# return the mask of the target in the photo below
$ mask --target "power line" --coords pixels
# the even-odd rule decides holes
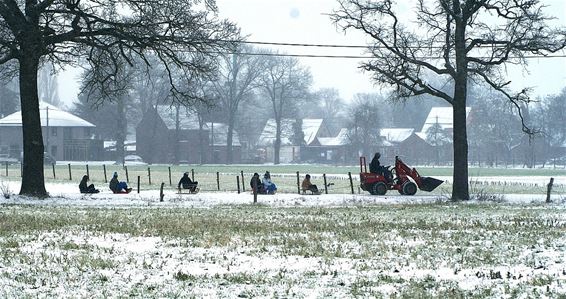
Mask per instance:
[[[332,55],[310,54],[295,54],[281,53],[243,52],[232,52],[210,51],[200,51],[201,53],[212,54],[225,54],[232,55],[255,56],[284,57],[311,58],[320,58],[343,59],[374,59],[374,56],[356,55]],[[515,56],[508,57],[508,59],[533,59],[556,58],[566,58],[566,54],[562,55],[526,55],[521,57]],[[437,60],[444,59],[444,57],[440,56],[419,56],[414,59],[420,59]],[[469,58],[485,59],[489,59],[492,57],[471,57]],[[186,51],[189,52],[198,52],[196,51]]]

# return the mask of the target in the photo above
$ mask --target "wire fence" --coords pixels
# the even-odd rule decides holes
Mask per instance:
[[[265,169],[268,165],[259,165],[257,171],[240,171],[199,171],[189,166],[165,165],[128,166],[109,164],[59,164],[55,165],[44,165],[44,180],[49,183],[64,183],[75,182],[77,186],[83,175],[88,175],[91,183],[95,184],[98,189],[105,190],[115,171],[120,181],[125,181],[135,190],[158,190],[163,182],[165,189],[177,189],[178,183],[184,172],[188,172],[193,181],[197,181],[201,192],[251,192],[250,180],[254,172],[263,173],[259,168]],[[322,194],[351,194],[364,192],[360,189],[359,174],[350,172],[338,173],[310,173],[312,183],[317,185]],[[504,180],[492,181],[486,181],[476,178],[469,181],[471,190],[479,190],[497,193],[546,193],[547,184],[539,182],[528,182],[528,178],[521,182],[509,182]],[[277,172],[276,168],[270,172],[273,181],[277,186],[277,193],[303,193],[300,186],[306,173],[294,172]],[[13,164],[5,163],[3,168],[0,172],[0,176],[9,179],[16,179],[21,178],[21,164]],[[566,194],[566,184],[556,183],[553,186],[553,193],[562,195]],[[451,182],[448,178],[441,187],[430,194],[441,194],[451,187]]]

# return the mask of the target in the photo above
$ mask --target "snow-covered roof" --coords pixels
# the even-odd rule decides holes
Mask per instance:
[[[184,107],[179,107],[179,130],[199,130],[199,125],[198,118],[196,114],[191,112],[188,108]],[[169,130],[176,130],[176,106],[164,105],[157,105],[156,109],[158,114],[165,124]],[[207,129],[206,125],[204,125],[203,129]]]
[[[318,140],[321,146],[341,146],[345,145],[349,143],[348,133],[348,129],[344,128],[342,128],[336,137],[318,137]]]
[[[382,128],[379,133],[383,140],[384,141],[391,144],[400,143],[404,141],[412,135],[414,131],[414,129],[410,128]]]
[[[304,134],[304,140],[307,145],[311,144],[315,139],[319,133],[324,119],[302,119],[302,130]],[[276,123],[274,119],[269,119],[266,124],[262,132],[259,137],[258,144],[262,146],[267,146],[272,145],[275,139],[276,131]],[[293,135],[293,124],[297,121],[294,119],[282,119],[281,124],[282,128],[281,139],[281,145],[292,145],[291,139]]]
[[[45,102],[40,102],[39,105],[40,111],[41,125],[46,127],[48,123],[50,127],[95,127],[95,125],[68,112],[60,110],[59,108],[53,105],[49,104]],[[18,111],[0,119],[0,126],[8,127],[9,126],[21,126],[22,122],[21,111]]]
[[[443,129],[453,130],[453,107],[433,107],[430,111],[426,120],[420,132],[426,133],[429,128],[437,123],[441,126],[442,130]],[[471,108],[466,106],[466,118],[468,118]]]
[[[213,123],[209,122],[206,123],[209,130],[209,138],[214,141],[214,146],[227,146],[227,141],[228,125],[221,123]],[[234,129],[233,135],[232,146],[240,146],[239,135]]]

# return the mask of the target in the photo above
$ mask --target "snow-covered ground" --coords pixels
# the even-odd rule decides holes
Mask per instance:
[[[436,195],[400,196],[396,195],[343,194],[315,195],[282,194],[257,196],[259,205],[252,205],[253,197],[250,193],[214,192],[178,195],[171,189],[166,189],[163,203],[159,201],[159,191],[153,190],[116,195],[104,190],[100,194],[84,195],[78,193],[76,184],[46,184],[52,198],[41,200],[14,195],[0,201],[0,297],[81,298],[121,297],[276,298],[424,297],[457,298],[554,298],[566,294],[566,206],[564,194],[552,194],[553,204],[544,204],[545,194],[505,194],[502,203],[484,202],[453,204]],[[15,192],[19,189],[19,182],[3,182],[4,186]]]

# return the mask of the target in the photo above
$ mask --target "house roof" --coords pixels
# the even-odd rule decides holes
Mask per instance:
[[[302,130],[304,134],[304,140],[307,145],[311,144],[316,138],[321,128],[324,119],[302,119]],[[266,124],[262,132],[259,137],[258,144],[262,146],[268,146],[273,144],[275,139],[276,131],[276,124],[275,119],[269,119]],[[282,128],[281,137],[281,145],[292,145],[291,139],[293,134],[293,124],[297,121],[294,119],[282,119],[281,124]]]
[[[391,144],[397,143],[401,143],[407,139],[414,133],[414,129],[410,128],[382,128],[379,133],[383,140],[384,141]]]
[[[199,125],[198,118],[196,114],[191,112],[188,108],[184,107],[179,107],[179,130],[199,130]],[[168,129],[172,130],[176,130],[176,106],[164,105],[157,105],[156,110],[158,114],[165,124]],[[202,129],[208,129],[205,124]]]
[[[44,102],[40,102],[39,105],[40,110],[41,126],[47,126],[48,121],[50,127],[95,127],[95,125],[83,119],[68,112],[60,110],[58,107]],[[22,126],[22,122],[21,111],[18,111],[0,119],[0,126],[7,127],[16,127]]]
[[[426,134],[429,128],[437,123],[443,128],[441,129],[446,129],[453,130],[453,107],[432,107],[424,124],[421,130],[421,132]],[[468,118],[470,113],[471,109],[470,107],[466,107],[466,118]]]
[[[348,134],[348,129],[344,128],[342,128],[338,134],[334,137],[318,137],[318,140],[321,146],[341,146],[345,145],[349,143]]]
[[[209,132],[209,138],[214,142],[213,146],[227,146],[227,141],[228,125],[221,123],[214,123],[208,122],[207,125]],[[232,145],[235,146],[241,146],[238,133],[234,130],[233,134]]]

